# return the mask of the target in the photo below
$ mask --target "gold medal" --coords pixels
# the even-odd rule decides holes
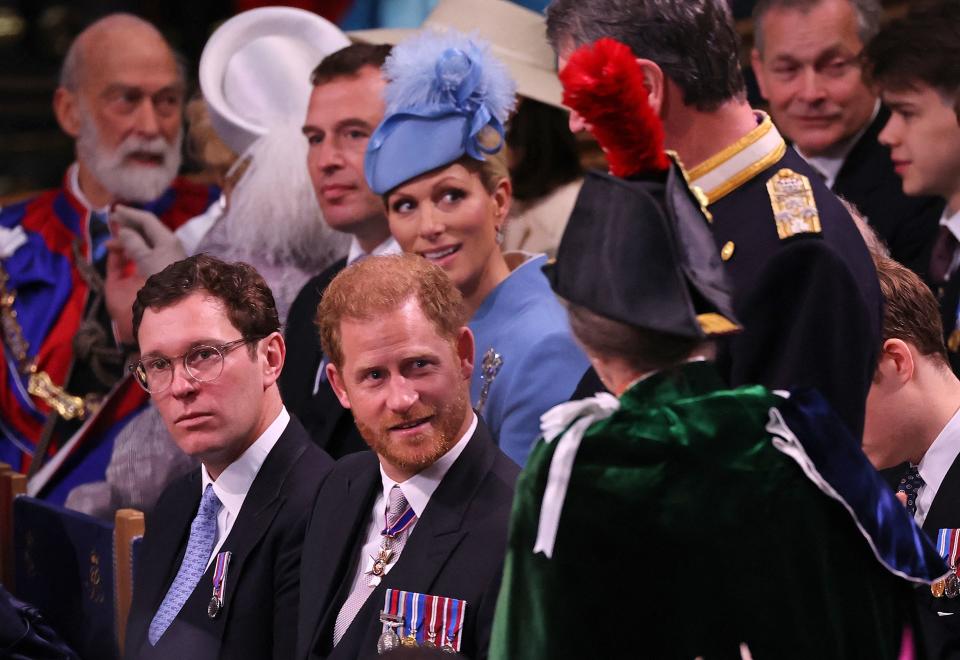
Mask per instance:
[[[945,588],[945,580],[941,578],[933,581],[930,586],[932,595],[936,598],[941,598],[944,596]]]
[[[410,647],[415,648],[419,646],[417,642],[416,635],[415,631],[411,631],[409,635],[401,639],[401,645],[405,647]]]

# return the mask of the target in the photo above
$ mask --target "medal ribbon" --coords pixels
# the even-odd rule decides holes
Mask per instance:
[[[227,576],[228,566],[232,553],[227,551],[218,554],[216,558],[216,563],[213,578],[213,596],[222,603],[225,590]]]
[[[409,503],[407,507],[393,526],[388,527],[386,513],[385,516],[385,525],[383,530],[381,530],[381,535],[393,538],[406,529],[417,517]]]
[[[957,565],[958,557],[960,557],[960,530],[956,529],[949,529],[948,532],[950,541],[949,546],[950,550],[949,555],[944,558],[947,559],[948,565],[951,569],[956,569]]]

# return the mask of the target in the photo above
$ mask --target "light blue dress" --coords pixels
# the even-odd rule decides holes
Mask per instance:
[[[503,451],[512,459],[522,466],[540,433],[540,416],[552,407],[569,399],[589,365],[587,358],[572,336],[565,309],[556,298],[541,268],[546,263],[547,255],[536,255],[520,265],[486,297],[468,324],[475,337],[476,345],[474,372],[471,383],[471,399],[474,406],[479,405],[483,387],[484,357],[491,349],[501,357],[502,364],[491,382],[481,413]]]

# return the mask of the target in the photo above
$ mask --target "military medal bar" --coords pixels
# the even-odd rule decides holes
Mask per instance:
[[[935,580],[931,585],[931,594],[937,598],[945,597],[953,599],[960,595],[960,579],[957,574],[957,566],[960,559],[960,529],[950,528],[942,528],[938,530],[937,549],[942,558],[947,562],[950,571],[945,577]]]
[[[466,605],[465,601],[453,598],[436,596],[392,589],[387,589],[385,596],[384,608],[379,618],[383,624],[383,631],[378,641],[378,652],[382,654],[399,646],[415,647],[419,646],[437,648],[449,653],[456,653],[460,651],[461,643],[461,632]]]

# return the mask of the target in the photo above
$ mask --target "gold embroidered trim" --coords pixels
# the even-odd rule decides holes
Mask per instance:
[[[773,123],[769,116],[764,113],[762,122],[754,129],[734,143],[715,154],[689,171],[689,176],[692,181],[698,179],[749,146],[758,141],[773,129]]]
[[[786,149],[786,144],[781,141],[776,149],[737,174],[722,185],[706,193],[707,198],[711,204],[717,201],[753,178],[762,171],[770,167],[780,160],[784,156]]]
[[[3,340],[17,362],[17,369],[21,375],[28,377],[27,392],[44,402],[61,417],[66,420],[83,419],[89,414],[95,412],[99,402],[92,400],[88,400],[71,394],[61,387],[55,384],[46,372],[38,370],[34,358],[29,357],[28,352],[29,344],[25,339],[13,305],[16,298],[16,292],[7,288],[9,276],[0,263],[0,326],[2,326]]]

